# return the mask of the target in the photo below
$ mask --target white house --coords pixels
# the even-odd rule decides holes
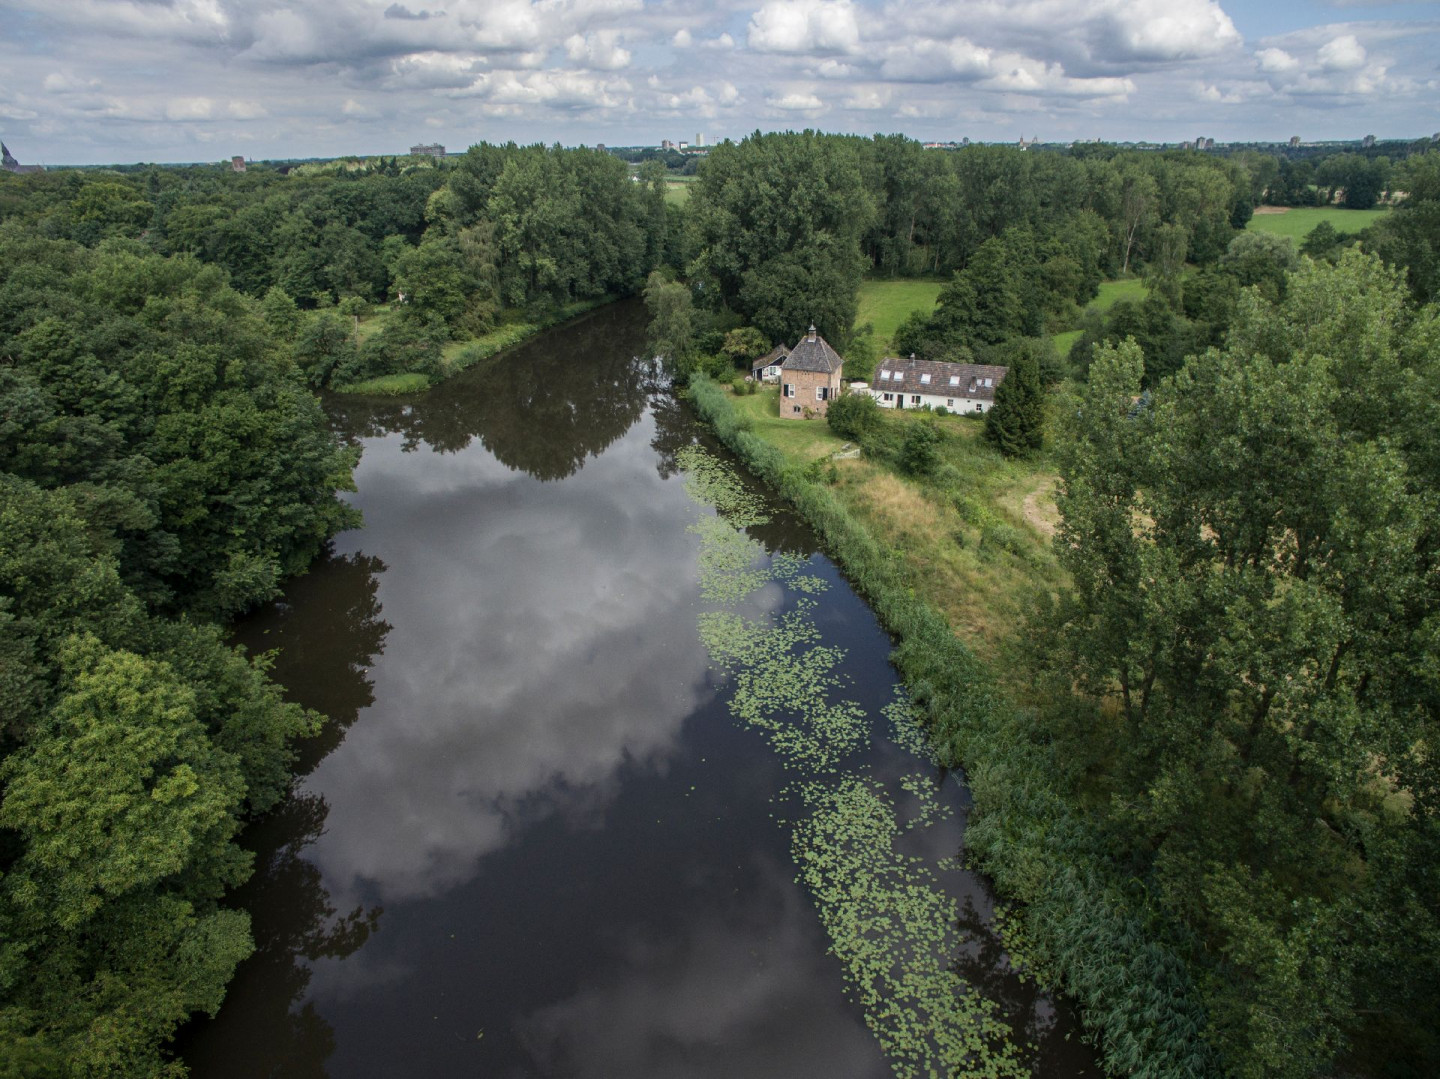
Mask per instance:
[[[907,359],[886,356],[878,366],[874,380],[868,385],[868,391],[882,408],[944,408],[955,413],[983,413],[992,406],[996,389],[1008,371],[1006,366],[983,365],[917,360],[913,354]]]
[[[784,345],[780,345],[766,355],[752,362],[752,376],[755,380],[773,383],[779,382],[781,369],[790,352]]]

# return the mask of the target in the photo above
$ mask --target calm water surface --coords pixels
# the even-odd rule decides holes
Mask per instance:
[[[247,832],[258,870],[239,898],[253,916],[258,953],[242,966],[218,1017],[185,1030],[178,1047],[197,1077],[748,1077],[866,1079],[893,1074],[848,990],[809,893],[796,882],[790,832],[774,819],[791,777],[763,739],[728,713],[729,688],[699,641],[696,518],[704,512],[686,493],[674,454],[704,436],[640,358],[644,310],[622,303],[555,331],[410,403],[331,403],[335,425],[364,448],[353,499],[367,522],[237,633],[251,650],[276,650],[275,675],[295,700],[328,714],[332,724],[304,749],[302,779],[285,806]],[[960,850],[964,788],[886,739],[879,711],[894,695],[887,637],[802,526],[779,512],[750,534],[768,550],[810,557],[808,572],[829,582],[812,615],[826,642],[847,649],[848,693],[876,719],[864,766],[882,783],[921,769],[954,813],[911,844],[935,861]],[[967,980],[1002,1005],[1042,1076],[1098,1075],[1070,1014],[1012,975],[986,924],[992,904],[981,880],[957,870],[943,876],[959,902],[966,944],[954,961]],[[794,601],[771,585],[752,602],[778,612]]]

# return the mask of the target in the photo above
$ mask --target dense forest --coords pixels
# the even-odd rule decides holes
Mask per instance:
[[[215,1009],[250,940],[246,916],[222,902],[250,868],[240,825],[284,796],[292,744],[323,721],[283,701],[259,663],[225,646],[223,621],[275,596],[355,516],[338,498],[356,461],[330,434],[313,391],[387,374],[436,372],[447,347],[587,301],[645,291],[661,349],[689,365],[725,374],[814,323],[857,358],[887,350],[1015,365],[1028,416],[1048,386],[1048,446],[1060,473],[1065,589],[1037,600],[1022,666],[1033,687],[1010,730],[1031,796],[976,824],[1003,887],[1033,901],[1036,947],[1110,1043],[1112,1068],[1144,1074],[1405,1075],[1435,1070],[1440,948],[1437,709],[1440,315],[1440,153],[1388,160],[1123,151],[1024,152],[1003,146],[932,152],[898,135],[866,139],[805,133],[758,135],[711,150],[684,206],[666,203],[663,160],[637,167],[598,150],[482,145],[447,161],[393,159],[291,170],[147,167],[0,176],[0,1049],[0,1075],[179,1075],[161,1047],[188,1014]],[[1259,203],[1359,202],[1399,191],[1395,209],[1357,238],[1317,229],[1300,244],[1243,229]],[[940,300],[883,342],[855,325],[857,288],[867,276],[940,278]],[[1065,869],[1088,920],[1047,918],[1037,852]],[[1146,295],[1082,316],[1103,280],[1139,275]],[[996,427],[1005,452],[1036,452],[1038,431]],[[1066,826],[1037,841],[1040,802],[1061,806]],[[1145,1054],[1129,1058],[1114,1031],[1142,1029]],[[1048,336],[1076,325],[1084,332],[1064,357]],[[376,334],[356,329],[381,304],[388,313]]]

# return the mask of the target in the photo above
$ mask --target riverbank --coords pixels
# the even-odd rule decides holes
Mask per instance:
[[[607,295],[596,299],[580,301],[557,308],[552,314],[541,318],[504,324],[483,335],[447,344],[443,351],[439,373],[433,377],[419,372],[396,373],[333,387],[334,393],[358,396],[404,396],[421,393],[481,361],[488,359],[541,333],[619,299],[619,295]],[[393,308],[385,307],[360,323],[358,332],[361,339],[374,335],[393,314]]]
[[[961,638],[933,595],[934,567],[898,545],[915,513],[896,517],[901,526],[889,531],[876,526],[883,514],[862,512],[856,492],[845,498],[846,472],[853,477],[866,462],[830,460],[819,431],[781,434],[756,413],[764,397],[738,398],[703,376],[691,380],[689,399],[724,444],[810,523],[897,642],[892,658],[916,703],[926,709],[935,749],[944,764],[964,768],[975,802],[966,832],[966,850],[1004,896],[1022,903],[1019,936],[1039,975],[1062,985],[1082,1003],[1088,1023],[1099,1034],[1108,1069],[1123,1075],[1142,1067],[1150,1075],[1208,1074],[1214,1061],[1202,1040],[1205,1017],[1189,998],[1190,982],[1184,965],[1159,939],[1131,885],[1109,876],[1097,852],[1103,841],[1066,795],[1065,762],[1055,760],[1046,739],[977,652]],[[994,521],[990,545],[1015,558],[1032,556],[1035,542],[999,529]],[[977,519],[986,504],[973,498],[966,504]],[[910,535],[939,534],[938,524]]]

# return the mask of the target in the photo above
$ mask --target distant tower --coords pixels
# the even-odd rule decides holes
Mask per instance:
[[[1363,148],[1371,148],[1375,145],[1376,137],[1372,134],[1364,136],[1362,143]]]
[[[696,133],[695,144],[696,147],[703,147],[706,145],[704,133]]]
[[[232,171],[238,173],[244,173],[246,170],[246,163],[243,156],[237,155],[232,157],[231,162]]]
[[[1293,148],[1299,147],[1300,143],[1300,136],[1294,134],[1289,140],[1289,146]]]

